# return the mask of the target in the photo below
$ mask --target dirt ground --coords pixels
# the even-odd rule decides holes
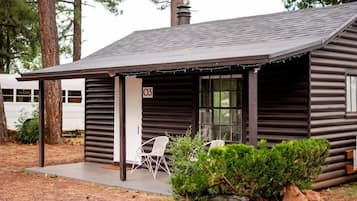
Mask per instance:
[[[25,173],[24,168],[38,166],[38,145],[21,145],[10,143],[4,145],[0,145],[0,201],[63,201],[94,201],[129,200],[155,201],[160,200],[166,200],[169,198],[139,192],[129,191],[124,189],[102,186],[59,177],[53,178],[38,174]],[[46,145],[46,150],[45,155],[46,161],[46,165],[50,165],[77,162],[83,160],[83,147],[78,143],[67,143],[62,145]]]

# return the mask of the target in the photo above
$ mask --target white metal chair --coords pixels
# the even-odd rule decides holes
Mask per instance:
[[[170,175],[171,175],[168,165],[165,158],[165,150],[167,145],[170,139],[166,136],[160,136],[151,139],[143,143],[139,148],[137,152],[136,157],[138,159],[140,159],[140,163],[138,164],[133,163],[131,173],[135,170],[141,166],[145,167],[152,173],[154,178],[156,179],[156,176],[159,169],[160,168]],[[143,148],[145,144],[146,145],[153,141],[153,146],[151,151],[149,152],[145,152]],[[152,167],[154,163],[155,167]]]
[[[209,149],[208,153],[212,148],[216,147],[223,146],[225,145],[225,141],[223,140],[212,140],[212,141],[205,143],[204,146],[208,146],[209,144]]]
[[[216,147],[223,146],[225,145],[225,141],[223,140],[213,140],[208,142],[202,145],[205,147],[207,147],[209,145],[208,151],[207,154],[209,154],[209,152],[212,148]],[[190,157],[190,161],[197,161],[197,157],[196,159],[194,156],[198,150],[199,149],[195,149],[194,151],[193,149],[193,152]]]

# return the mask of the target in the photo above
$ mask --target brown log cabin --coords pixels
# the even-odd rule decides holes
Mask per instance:
[[[43,91],[43,80],[82,78],[86,78],[85,111],[85,161],[108,163],[120,162],[120,166],[133,162],[136,148],[144,141],[167,132],[172,135],[183,135],[188,127],[192,126],[194,133],[198,132],[208,140],[223,139],[231,143],[245,143],[255,145],[261,139],[266,139],[270,145],[286,140],[321,137],[330,140],[330,154],[322,173],[315,182],[314,188],[319,189],[351,181],[357,179],[357,175],[352,171],[347,172],[346,167],[352,164],[352,160],[346,158],[346,151],[356,149],[357,117],[357,3],[348,3],[343,5],[208,22],[188,25],[190,15],[186,6],[180,7],[183,25],[167,28],[138,31],[76,62],[52,67],[22,74],[21,80],[40,80],[40,93]],[[41,124],[43,127],[43,92],[40,99]],[[126,180],[126,169],[121,167],[121,180]],[[40,140],[40,148],[44,146]]]

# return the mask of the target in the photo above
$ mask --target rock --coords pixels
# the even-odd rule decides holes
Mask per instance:
[[[325,200],[321,197],[320,193],[312,190],[304,190],[303,192],[306,197],[309,201],[323,201]]]
[[[283,201],[309,201],[306,197],[299,189],[295,184],[291,184],[285,189],[284,190],[284,194]]]

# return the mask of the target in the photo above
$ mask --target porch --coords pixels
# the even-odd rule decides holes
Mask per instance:
[[[46,174],[52,176],[59,176],[86,182],[90,182],[107,186],[118,187],[127,189],[132,190],[158,194],[165,195],[171,195],[171,186],[169,183],[169,177],[166,173],[162,172],[158,172],[156,179],[154,179],[151,173],[146,169],[138,169],[132,174],[128,173],[126,181],[121,181],[119,171],[115,169],[111,169],[107,164],[94,163],[88,162],[79,162],[81,163],[64,164],[51,166],[26,168],[25,171],[32,173]]]

